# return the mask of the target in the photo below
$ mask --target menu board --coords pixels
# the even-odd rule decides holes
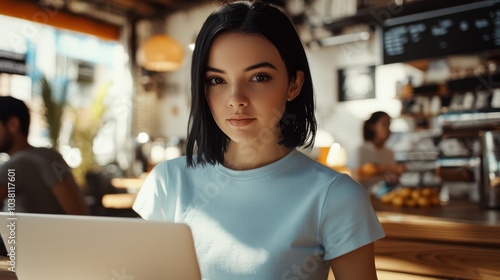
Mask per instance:
[[[500,48],[500,4],[496,1],[485,1],[433,11],[398,18],[396,17],[385,21],[383,27],[383,64],[408,61],[419,59],[443,56],[478,52]]]

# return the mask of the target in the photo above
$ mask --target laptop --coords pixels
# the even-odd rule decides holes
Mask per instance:
[[[156,280],[160,279],[189,280],[199,280],[201,277],[193,242],[192,232],[186,224],[146,221],[139,218],[125,218],[18,213],[12,216],[5,212],[0,212],[0,231],[9,255],[8,268],[15,271],[19,280],[69,280]]]

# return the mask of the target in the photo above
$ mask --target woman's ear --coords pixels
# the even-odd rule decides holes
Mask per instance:
[[[300,93],[304,82],[304,72],[298,69],[294,79],[290,81],[289,86],[288,92],[287,101],[291,101],[297,97]]]

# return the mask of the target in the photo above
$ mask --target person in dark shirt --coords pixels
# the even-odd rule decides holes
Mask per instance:
[[[28,136],[30,121],[30,111],[24,102],[9,96],[0,96],[0,153],[7,153],[11,158],[0,166],[0,210],[8,212],[43,213],[48,214],[63,214],[84,215],[88,213],[83,194],[78,187],[73,176],[71,169],[57,151],[47,148],[33,147],[28,142]]]
[[[0,153],[7,153],[10,157],[8,161],[0,165],[0,211],[15,213],[17,212],[55,214],[87,215],[88,212],[84,197],[76,183],[71,169],[58,152],[52,149],[33,147],[28,142],[28,135],[30,123],[30,111],[24,102],[10,96],[0,96]],[[6,254],[4,245],[0,240],[0,255]]]
[[[83,195],[80,191],[74,179],[71,169],[58,152],[52,149],[33,147],[28,142],[28,135],[30,120],[29,110],[23,101],[7,96],[1,96],[0,101],[0,151],[9,154],[10,160],[0,166],[0,204],[5,208],[4,201],[8,196],[10,182],[10,190],[15,196],[16,212],[21,212],[63,214],[88,214]],[[15,177],[7,175],[9,170],[14,171]]]

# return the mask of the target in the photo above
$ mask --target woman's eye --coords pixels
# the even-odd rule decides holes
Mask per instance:
[[[221,84],[225,81],[222,78],[218,77],[211,77],[207,79],[207,83],[211,85],[216,85]]]
[[[272,78],[267,74],[258,74],[252,77],[252,81],[259,82],[264,82],[269,80]]]

